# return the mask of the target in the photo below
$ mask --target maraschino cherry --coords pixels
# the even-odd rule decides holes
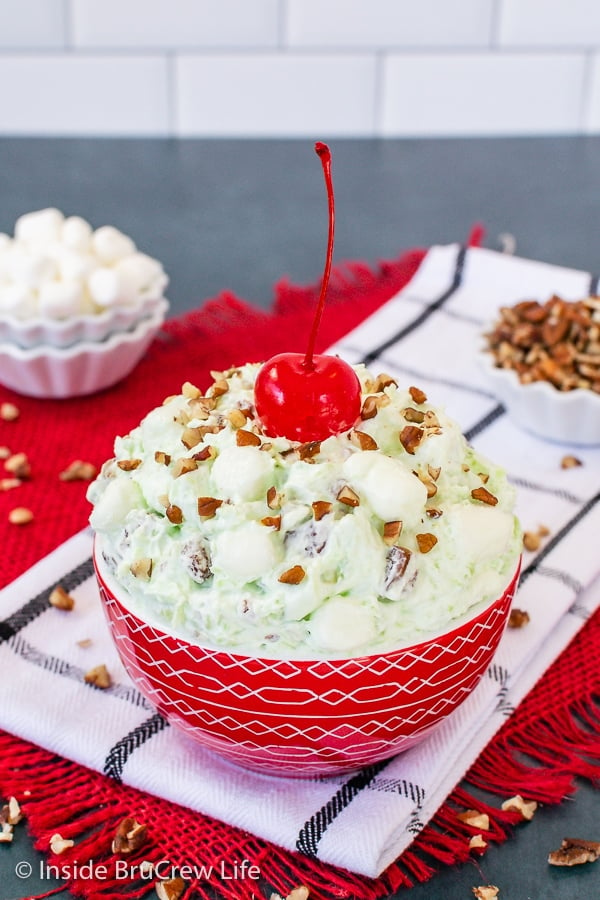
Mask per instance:
[[[331,173],[331,152],[326,144],[317,141],[314,148],[322,163],[328,198],[329,224],[327,253],[319,298],[306,353],[281,353],[268,360],[260,369],[255,384],[255,405],[265,433],[272,437],[279,436],[302,442],[318,441],[351,428],[359,415],[361,406],[361,387],[356,374],[350,365],[338,357],[313,353],[323,310],[332,266],[335,214],[333,187]]]

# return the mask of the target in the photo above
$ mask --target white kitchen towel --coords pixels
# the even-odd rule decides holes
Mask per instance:
[[[505,720],[599,604],[597,537],[600,529],[600,448],[573,448],[544,442],[516,428],[481,381],[476,359],[482,329],[500,306],[531,297],[543,300],[555,292],[570,300],[588,295],[592,282],[588,274],[475,249],[453,246],[433,248],[408,286],[332,349],[353,362],[367,361],[374,372],[386,371],[403,384],[415,384],[457,419],[476,448],[504,466],[518,490],[518,512],[525,530],[546,526],[551,532],[537,553],[526,553],[515,605],[530,612],[528,627],[507,631],[491,667],[468,699],[429,738],[405,753],[347,776],[302,781],[251,773],[222,760],[170,727],[131,684],[114,650],[103,615],[91,567],[91,533],[86,530],[68,541],[0,593],[0,662],[4,674],[0,718],[0,728],[129,784],[243,828],[277,844],[368,876],[377,876],[410,844]],[[84,672],[104,662],[113,676],[113,686],[103,692],[84,683]],[[65,614],[48,605],[49,593],[58,582],[76,598],[75,610]],[[578,468],[562,469],[559,460],[571,451],[583,462]]]

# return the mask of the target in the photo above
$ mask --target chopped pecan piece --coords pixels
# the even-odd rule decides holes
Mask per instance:
[[[487,846],[487,842],[483,838],[481,834],[476,834],[470,837],[469,844],[469,849],[484,850]]]
[[[141,558],[134,561],[130,566],[130,570],[132,574],[135,577],[143,581],[149,581],[152,574],[153,563],[152,559],[147,557],[148,558]]]
[[[126,459],[122,460],[117,460],[117,465],[121,470],[126,471],[132,471],[136,469],[141,465],[142,461],[141,459]]]
[[[177,478],[181,476],[197,469],[198,467],[197,461],[193,458],[187,457],[183,457],[176,460],[173,466],[171,474],[172,474],[173,478]]]
[[[89,462],[79,460],[75,460],[67,466],[67,468],[59,473],[59,479],[62,481],[90,481],[95,478],[97,471],[96,466]]]
[[[183,521],[183,513],[180,507],[176,505],[170,504],[166,510],[166,516],[169,521],[173,524],[180,525]]]
[[[61,585],[57,585],[51,592],[49,596],[49,603],[56,608],[65,611],[71,611],[74,607],[75,603],[74,599]]]
[[[23,479],[28,479],[31,474],[31,467],[27,456],[23,451],[12,455],[5,461],[4,465],[6,470],[16,477]]]
[[[566,838],[562,840],[560,849],[550,852],[548,858],[548,863],[557,866],[569,866],[583,864],[590,862],[594,862],[600,857],[600,842],[589,841],[576,838]]]
[[[486,886],[477,886],[472,888],[472,892],[477,900],[494,900],[499,894],[499,888],[494,885],[488,885]]]
[[[123,856],[128,855],[136,851],[146,843],[148,839],[148,830],[146,825],[139,823],[134,817],[125,817],[119,824],[116,829],[111,848],[113,853],[117,853]]]
[[[419,551],[424,554],[430,552],[437,543],[438,541],[437,537],[430,533],[424,533],[420,534],[416,534],[416,539]]]
[[[13,489],[20,486],[22,483],[21,479],[17,478],[4,478],[0,480],[0,491],[4,491]]]
[[[400,442],[408,454],[414,455],[415,451],[423,439],[425,434],[423,429],[414,425],[408,425],[402,429],[399,435]]]
[[[14,404],[9,402],[3,402],[0,406],[0,419],[8,422],[17,420],[20,415],[20,411],[18,407]]]
[[[158,900],[179,900],[185,889],[185,881],[180,877],[176,876],[169,879],[158,881],[155,886],[155,889]]]
[[[49,844],[51,852],[56,855],[60,855],[74,846],[74,841],[70,839],[65,839],[58,833],[51,836]]]
[[[188,399],[192,399],[193,400],[198,399],[201,395],[201,391],[194,385],[188,381],[183,383],[181,390],[181,394]]]
[[[217,511],[223,503],[223,501],[219,499],[211,497],[200,497],[197,501],[198,515],[203,518],[210,518],[214,517]]]
[[[197,452],[192,455],[192,459],[201,462],[205,461],[209,459],[215,459],[217,455],[217,448],[214,446],[209,444],[205,446],[204,445],[203,449]]]
[[[185,427],[181,436],[181,442],[187,449],[191,449],[199,444],[203,439],[202,429],[199,427]]]
[[[412,423],[423,424],[425,417],[425,412],[421,410],[417,410],[411,407],[407,407],[400,412],[406,420]]]
[[[236,408],[229,411],[226,415],[226,417],[230,423],[234,428],[242,428],[246,423],[246,414],[240,409]]]
[[[485,488],[483,487],[478,487],[471,491],[471,495],[474,499],[482,502],[488,505],[495,506],[498,502],[498,498],[496,497]]]
[[[161,451],[156,451],[154,457],[155,461],[159,464],[167,466],[171,463],[171,455]]]
[[[539,549],[541,545],[541,538],[538,533],[529,531],[525,531],[523,534],[523,545],[526,550],[533,552]]]
[[[25,507],[16,507],[9,511],[8,516],[8,520],[11,524],[20,525],[25,525],[33,521],[34,517],[33,512],[29,509]]]
[[[279,509],[281,504],[281,500],[275,486],[271,486],[267,491],[266,499],[267,505],[270,509]]]
[[[367,420],[375,417],[376,416],[380,405],[376,396],[369,395],[364,399],[362,406],[360,416],[362,420]]]
[[[360,498],[348,485],[344,485],[338,493],[336,499],[345,505],[352,507],[357,507],[360,503]]]
[[[436,508],[429,508],[425,511],[428,518],[436,519],[442,516],[443,510]]]
[[[578,458],[572,455],[564,455],[561,461],[561,468],[566,469],[582,466],[583,465],[582,461]]]
[[[281,527],[281,514],[276,516],[265,516],[260,520],[262,525],[269,527],[273,527],[277,531],[279,531]]]
[[[401,520],[397,520],[384,523],[383,530],[383,541],[388,545],[394,545],[401,533],[403,524]]]
[[[488,813],[482,813],[474,809],[469,809],[457,814],[457,818],[462,822],[474,828],[478,828],[489,832],[490,824]]]
[[[313,501],[312,506],[313,514],[316,521],[320,521],[324,516],[331,512],[332,508],[332,503],[327,501]]]
[[[349,438],[352,444],[363,451],[373,451],[378,449],[378,444],[368,433],[358,430],[352,430],[349,434]]]
[[[238,446],[260,446],[262,442],[260,436],[259,436],[253,432],[241,428],[236,431],[236,442]]]
[[[521,628],[528,624],[530,620],[530,617],[528,612],[524,610],[513,608],[510,612],[508,623],[508,628]]]
[[[89,670],[84,676],[84,682],[102,690],[109,688],[112,683],[111,677],[105,665],[101,664]]]
[[[518,794],[513,797],[508,799],[501,804],[501,810],[519,812],[524,820],[528,820],[532,819],[537,809],[538,805],[536,801],[526,802],[521,795]]]
[[[295,585],[300,583],[304,578],[306,573],[303,567],[299,565],[295,565],[281,574],[278,579],[280,583]]]
[[[286,898],[282,898],[278,893],[271,893],[270,900],[308,900],[310,893],[308,887],[304,886],[298,886],[289,893]]]
[[[300,460],[305,460],[314,458],[320,451],[321,441],[310,441],[300,445],[296,448],[299,456]]]
[[[420,389],[414,386],[409,386],[408,391],[411,397],[416,404],[421,405],[427,401],[427,397],[425,393]]]

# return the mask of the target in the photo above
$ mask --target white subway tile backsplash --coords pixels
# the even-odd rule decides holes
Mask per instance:
[[[492,19],[493,0],[421,0],[414,2],[395,0],[323,0],[287,0],[286,44],[293,47],[364,48],[395,47],[454,46],[465,47],[489,45]]]
[[[596,0],[527,0],[502,0],[500,5],[498,37],[500,46],[561,47],[586,47],[600,45],[600,3]]]
[[[279,0],[154,0],[73,0],[73,40],[76,47],[151,48],[228,47],[251,46],[274,47],[278,41],[279,11]]]
[[[64,0],[0,0],[0,48],[30,49],[37,48],[57,48],[65,45],[65,33]]]
[[[580,104],[584,82],[584,58],[577,54],[534,54],[518,53],[488,54],[389,55],[384,64],[381,133],[385,136],[539,134],[576,132],[580,127]]]
[[[4,86],[0,134],[166,135],[295,137],[300,136],[409,136],[600,133],[600,0],[344,0],[0,0],[0,77]]]
[[[6,134],[91,135],[165,135],[168,127],[166,62],[159,57],[131,57],[101,55],[92,57],[11,55],[0,57],[0,83],[11,87],[3,92],[0,119],[2,131]]]
[[[177,107],[176,130],[179,135],[226,136],[310,136],[372,135],[374,123],[376,65],[374,57],[364,55],[286,54],[182,56],[176,62]]]

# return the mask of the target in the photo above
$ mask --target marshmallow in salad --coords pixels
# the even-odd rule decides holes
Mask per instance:
[[[86,220],[78,216],[65,217],[58,209],[48,208],[23,215],[15,222],[14,237],[0,233],[0,313],[24,320],[37,318],[59,320],[79,315],[94,315],[116,306],[135,306],[148,299],[157,299],[161,297],[169,281],[160,262],[139,251],[132,239],[113,226],[103,226],[94,230]]]
[[[94,507],[90,519],[104,564],[132,610],[143,618],[202,645],[277,658],[338,658],[387,651],[419,640],[446,627],[478,605],[499,597],[514,576],[522,546],[520,528],[514,513],[515,494],[502,469],[472,450],[458,427],[416,387],[404,389],[386,375],[375,378],[362,366],[355,367],[362,389],[362,413],[352,429],[319,442],[304,443],[265,435],[255,412],[253,388],[259,366],[250,364],[219,374],[204,395],[188,382],[128,434],[115,440],[115,458],[107,462],[87,493]]]

